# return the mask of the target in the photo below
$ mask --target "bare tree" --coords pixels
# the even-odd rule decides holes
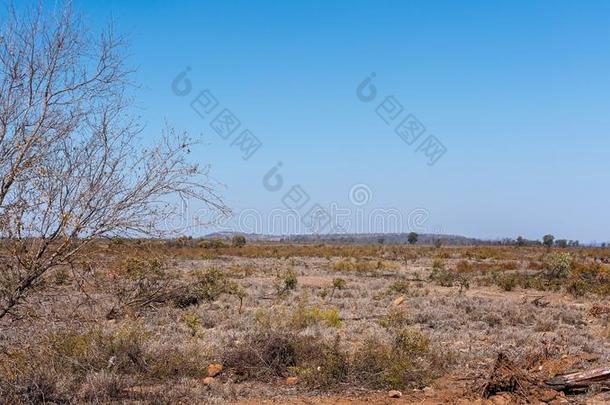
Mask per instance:
[[[123,234],[132,235],[157,235],[163,231],[163,219],[174,212],[169,194],[204,201],[211,209],[226,212],[226,207],[215,192],[205,170],[189,163],[187,156],[193,140],[167,127],[153,147],[145,148],[140,139],[143,127],[129,112],[130,72],[125,63],[125,42],[110,29],[97,38],[88,33],[68,4],[55,11],[45,10],[41,7],[21,14],[9,6],[6,19],[0,28],[0,236],[2,240],[2,255],[0,263],[0,319],[13,312],[41,282],[45,272],[74,261],[86,246],[101,237]]]

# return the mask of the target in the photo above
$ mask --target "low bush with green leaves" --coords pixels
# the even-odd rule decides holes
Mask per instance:
[[[572,267],[573,259],[572,255],[567,252],[561,252],[557,253],[554,253],[547,256],[544,261],[546,272],[549,278],[566,278],[570,276]]]
[[[279,274],[276,277],[275,286],[278,296],[285,296],[290,292],[296,290],[298,283],[298,279],[296,273],[291,269]]]

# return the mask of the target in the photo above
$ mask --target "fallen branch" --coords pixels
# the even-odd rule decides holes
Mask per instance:
[[[586,389],[591,386],[594,385],[610,389],[610,367],[604,367],[590,370],[562,375],[557,376],[549,380],[545,381],[545,384],[551,388],[558,391],[571,390],[579,390]]]

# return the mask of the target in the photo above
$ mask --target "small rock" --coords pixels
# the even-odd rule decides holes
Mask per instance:
[[[402,397],[402,393],[400,391],[394,390],[392,390],[388,392],[388,396],[391,398],[400,398]]]
[[[404,302],[405,298],[404,296],[401,296],[399,297],[393,301],[393,305],[395,306],[399,306],[400,305]]]
[[[224,367],[220,364],[214,363],[216,364],[210,364],[207,369],[207,373],[208,377],[215,377],[222,372],[223,368]]]
[[[286,383],[286,385],[294,385],[298,382],[298,378],[296,377],[287,377],[285,381]]]
[[[214,383],[215,379],[212,377],[206,377],[203,379],[203,383],[206,385],[210,385]]]

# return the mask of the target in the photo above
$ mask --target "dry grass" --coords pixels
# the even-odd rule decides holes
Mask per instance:
[[[610,270],[603,260],[609,253],[599,249],[568,249],[569,257],[543,248],[485,247],[424,247],[381,245],[364,246],[263,244],[259,245],[204,244],[184,240],[179,243],[116,241],[98,247],[80,269],[64,269],[48,276],[41,293],[0,329],[0,395],[7,403],[144,401],[149,403],[200,402],[221,402],[243,398],[335,391],[424,388],[446,374],[477,375],[492,367],[499,352],[525,358],[544,349],[545,358],[559,361],[567,356],[592,356],[602,365],[610,356],[604,344],[610,325],[606,312],[588,312],[592,306],[605,307],[610,289]],[[210,363],[222,363],[225,370],[209,385],[202,384]],[[283,383],[285,377],[298,377],[296,388]]]

